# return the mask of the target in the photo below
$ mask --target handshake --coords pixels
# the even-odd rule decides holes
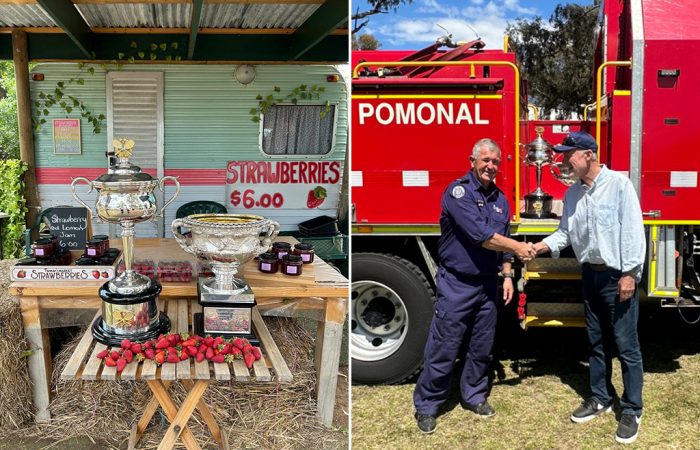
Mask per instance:
[[[516,247],[514,253],[522,262],[528,262],[536,258],[538,254],[542,254],[550,250],[544,242],[541,241],[535,244],[531,242],[517,242]]]

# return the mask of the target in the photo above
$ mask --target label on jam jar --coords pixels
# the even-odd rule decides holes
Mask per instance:
[[[278,254],[278,259],[283,259],[284,256],[288,254],[288,252],[282,251],[281,250]]]
[[[286,273],[289,274],[297,274],[298,272],[298,268],[294,266],[288,265],[287,265],[285,269]]]
[[[88,249],[87,250],[87,255],[90,256],[95,256],[97,254],[96,249],[90,248]]]
[[[44,249],[38,248],[36,248],[35,251],[35,255],[38,256],[44,256],[45,254]]]
[[[262,270],[271,271],[272,267],[273,266],[269,263],[261,262],[261,268]]]
[[[311,254],[309,253],[304,253],[300,254],[302,261],[306,262],[310,262],[311,260]]]

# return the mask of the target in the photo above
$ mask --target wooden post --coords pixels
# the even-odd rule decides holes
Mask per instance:
[[[317,329],[316,357],[315,362],[317,373],[317,393],[318,415],[321,423],[328,427],[332,426],[333,414],[333,409],[335,401],[340,352],[342,340],[343,326],[346,314],[347,302],[345,298],[327,298],[326,303],[326,311],[324,320],[319,321]]]
[[[12,38],[13,58],[16,82],[20,154],[20,159],[27,164],[29,170],[24,174],[25,194],[28,210],[26,218],[27,226],[33,226],[36,220],[39,208],[39,201],[35,170],[35,157],[31,116],[31,107],[29,79],[27,33],[23,30],[12,30]]]

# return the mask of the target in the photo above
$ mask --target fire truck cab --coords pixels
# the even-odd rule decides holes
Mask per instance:
[[[369,51],[353,52],[352,111],[352,165],[351,178],[353,211],[351,325],[351,348],[354,383],[394,383],[408,379],[421,369],[423,349],[433,311],[441,194],[448,183],[468,172],[470,149],[477,140],[488,136],[502,147],[502,162],[496,182],[512,206],[511,233],[516,239],[537,242],[557,229],[564,191],[573,181],[559,160],[550,159],[535,165],[527,153],[535,146],[556,145],[571,131],[585,130],[597,138],[600,162],[629,176],[640,198],[647,237],[647,261],[640,286],[644,300],[654,299],[666,307],[679,308],[682,316],[691,317],[690,308],[700,306],[700,278],[695,268],[700,252],[700,210],[693,200],[699,197],[700,158],[692,152],[700,137],[694,122],[700,79],[699,63],[700,13],[690,1],[667,3],[660,0],[602,2],[595,37],[595,54],[591,66],[595,74],[595,108],[582,120],[548,121],[528,118],[527,85],[522,79],[516,58],[506,41],[502,50],[487,50],[480,39],[456,46],[447,37],[420,51]],[[580,291],[580,267],[571,251],[558,259],[543,257],[515,267],[519,294],[517,312],[521,326],[585,326]],[[531,195],[539,189],[552,198],[543,214]]]

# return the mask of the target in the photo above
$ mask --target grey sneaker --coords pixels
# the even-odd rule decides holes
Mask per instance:
[[[491,417],[495,415],[495,409],[486,401],[476,404],[470,404],[463,402],[461,403],[463,408],[467,410],[471,411],[477,415],[478,417],[483,418]]]
[[[604,413],[611,411],[612,407],[610,404],[606,405],[602,405],[592,398],[586,400],[571,414],[570,419],[576,423],[582,423],[587,422]]]
[[[632,444],[637,438],[641,421],[641,416],[637,416],[633,414],[622,414],[621,419],[618,425],[615,438],[617,442],[624,444]]]
[[[420,414],[416,412],[415,417],[417,421],[417,425],[420,431],[425,434],[429,434],[434,432],[436,428],[436,417],[432,415],[424,414]]]

